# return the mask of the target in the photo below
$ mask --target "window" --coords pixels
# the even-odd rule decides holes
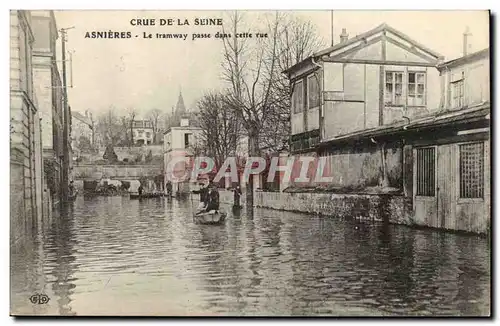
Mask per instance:
[[[454,108],[458,108],[463,106],[464,104],[464,81],[465,80],[461,79],[451,83],[452,101],[452,107]]]
[[[308,107],[309,109],[317,107],[320,105],[320,90],[319,77],[314,74],[312,74],[312,75],[308,77]]]
[[[147,138],[150,138],[151,137],[151,133],[149,132],[147,132],[145,133]]]
[[[393,105],[404,105],[402,89],[403,91],[403,72],[390,72],[386,72],[385,95],[385,103]]]
[[[460,153],[459,166],[460,174],[460,198],[483,198],[484,190],[484,143],[474,143],[472,144],[468,144],[460,145],[459,149]]]
[[[190,144],[189,139],[190,138],[190,134],[189,133],[185,133],[184,136],[184,140],[185,148],[188,148]]]
[[[417,196],[435,196],[435,150],[434,146],[429,148],[418,148],[416,154],[417,154],[416,163],[417,164],[416,173]]]
[[[292,102],[293,112],[295,113],[299,113],[303,111],[304,107],[304,97],[303,80],[296,82],[294,86],[292,98]]]
[[[403,77],[404,73],[402,72],[386,71],[385,90],[385,103],[389,105],[399,106],[403,105],[414,106],[426,106],[426,72],[409,72],[405,82]],[[405,89],[407,100],[405,100],[404,93]]]
[[[408,106],[425,106],[425,81],[426,77],[425,73],[421,72],[408,72]]]

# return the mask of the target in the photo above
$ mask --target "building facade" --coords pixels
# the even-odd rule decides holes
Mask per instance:
[[[40,124],[37,99],[35,93],[33,77],[33,64],[32,57],[35,38],[33,31],[31,12],[22,10],[11,10],[10,15],[10,109],[11,114],[10,135],[10,200],[11,244],[16,242],[24,234],[28,233],[42,216],[42,170]]]
[[[134,144],[139,145],[149,145],[153,144],[154,136],[154,131],[153,126],[151,121],[147,120],[134,120],[132,128],[133,134]]]
[[[179,126],[168,128],[164,135],[164,168],[165,184],[172,182],[172,191],[175,196],[190,192],[191,186],[189,182],[192,164],[192,158],[197,152],[199,144],[199,139],[201,132],[201,128],[190,125],[189,119],[181,119]]]
[[[374,29],[350,39],[344,29],[340,37],[340,43],[317,53],[287,70],[292,88],[291,127],[290,147],[292,154],[323,158],[325,163],[323,175],[332,178],[327,182],[316,182],[317,164],[312,164],[307,173],[308,181],[294,182],[301,169],[301,163],[294,164],[290,187],[295,188],[313,188],[341,193],[372,194],[389,194],[403,197],[404,209],[414,224],[449,229],[482,233],[487,232],[489,223],[489,169],[489,49],[448,62],[439,54],[385,23]]]
[[[33,50],[33,72],[34,82],[39,102],[41,121],[45,187],[44,192],[50,194],[50,198],[53,204],[57,204],[61,199],[61,195],[62,180],[68,179],[63,175],[69,173],[68,167],[65,168],[64,161],[64,152],[67,146],[64,142],[64,91],[60,73],[58,67],[58,57],[56,54],[56,43],[59,36],[53,11],[32,11],[33,21],[33,28],[35,39]]]

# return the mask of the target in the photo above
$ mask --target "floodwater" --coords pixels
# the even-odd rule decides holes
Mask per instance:
[[[47,315],[260,316],[378,316],[382,315],[457,316],[490,315],[490,246],[486,238],[427,230],[417,230],[401,226],[385,226],[271,210],[255,209],[253,213],[230,214],[223,226],[198,225],[192,222],[192,208],[197,202],[164,199],[132,200],[125,197],[80,198],[58,216],[40,226],[34,240],[15,245],[11,255],[11,314]],[[32,304],[28,298],[35,293],[46,294],[51,300],[46,304]]]

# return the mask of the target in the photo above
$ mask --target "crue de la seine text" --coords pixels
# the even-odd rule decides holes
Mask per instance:
[[[171,26],[175,25],[182,26],[186,25],[207,26],[223,26],[223,18],[196,18],[191,21],[188,19],[183,19],[163,18],[159,19],[147,18],[135,18],[130,20],[130,24],[133,26]]]

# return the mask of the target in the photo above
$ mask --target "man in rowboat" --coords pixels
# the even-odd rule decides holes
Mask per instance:
[[[208,184],[200,183],[200,189],[198,190],[193,190],[192,193],[201,195],[200,196],[200,201],[196,214],[207,211],[206,210],[206,209],[208,202],[208,197],[209,193]]]
[[[208,204],[205,212],[209,212],[213,210],[218,211],[219,209],[219,193],[216,185],[211,181],[210,182],[208,189],[209,189],[208,196]]]

